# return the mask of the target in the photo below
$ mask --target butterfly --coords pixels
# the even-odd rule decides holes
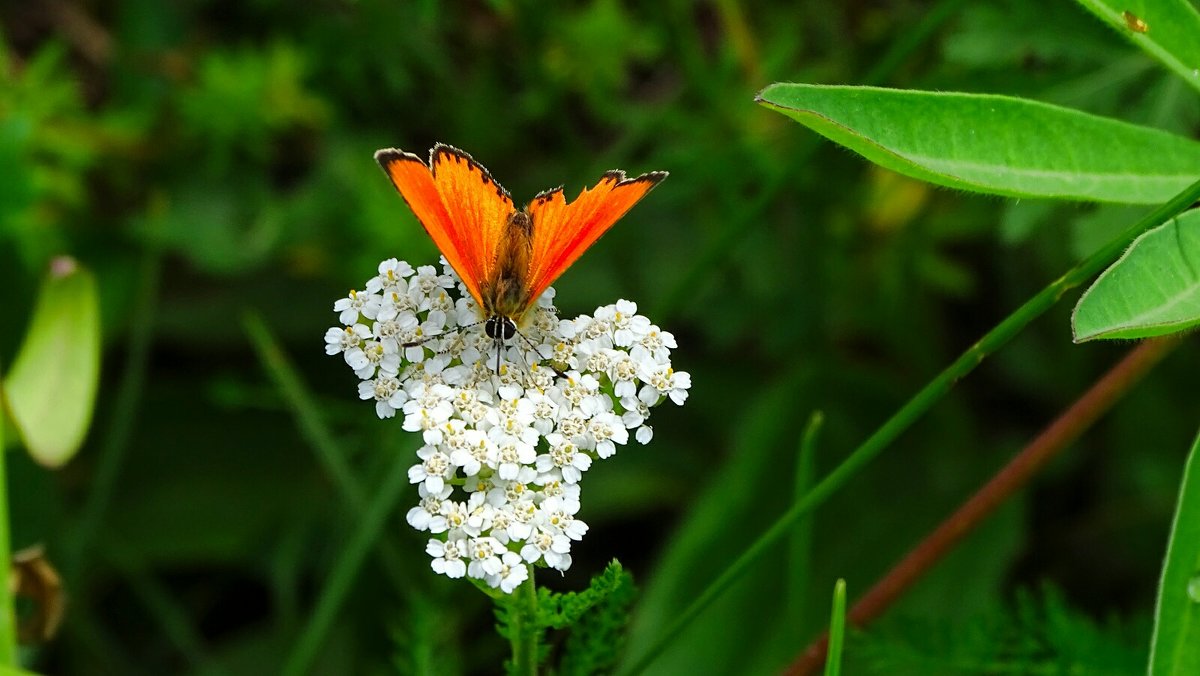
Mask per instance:
[[[467,152],[439,143],[431,149],[428,163],[417,156],[397,149],[381,149],[374,154],[377,161],[481,309],[487,336],[500,344],[513,338],[541,294],[624,214],[669,174],[660,170],[628,179],[620,170],[605,172],[595,187],[584,189],[571,203],[565,200],[562,187],[541,192],[523,208],[516,208],[509,193]]]

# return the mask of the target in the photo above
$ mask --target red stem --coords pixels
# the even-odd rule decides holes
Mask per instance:
[[[1104,413],[1180,341],[1174,337],[1146,340],[1132,350],[1044,430],[956,511],[929,534],[853,605],[847,617],[850,623],[860,627],[881,615],[892,603],[1003,502],[1028,482],[1046,462],[1074,441]],[[784,673],[790,676],[802,676],[814,672],[824,664],[828,643],[826,631],[789,665]]]

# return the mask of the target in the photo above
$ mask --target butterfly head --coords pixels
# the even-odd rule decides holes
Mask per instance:
[[[500,343],[504,343],[512,339],[517,334],[517,329],[515,323],[507,317],[499,315],[494,315],[485,321],[485,334],[491,339]]]

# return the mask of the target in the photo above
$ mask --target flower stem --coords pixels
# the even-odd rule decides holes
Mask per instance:
[[[513,668],[511,673],[534,676],[538,673],[539,647],[541,629],[537,621],[538,602],[533,567],[528,565],[528,579],[514,591],[511,599],[510,612],[510,640],[512,648],[512,660]]]
[[[860,628],[882,614],[898,598],[947,554],[959,542],[1017,491],[1025,486],[1045,464],[1074,441],[1107,411],[1181,341],[1175,336],[1144,341],[1102,377],[956,511],[938,526],[855,603],[848,616],[849,623]],[[784,674],[795,676],[816,673],[825,659],[829,637],[826,633],[815,641],[789,665]]]
[[[1030,323],[1049,309],[1067,292],[1100,272],[1117,258],[1137,236],[1177,215],[1200,198],[1200,181],[1197,181],[1129,227],[1107,245],[1054,281],[997,325],[918,392],[843,461],[802,498],[796,502],[683,610],[651,646],[623,675],[628,676],[644,671],[682,630],[729,587],[780,538],[789,533],[794,522],[824,502],[922,416],[960,379],[966,376],[988,356],[1004,345]]]

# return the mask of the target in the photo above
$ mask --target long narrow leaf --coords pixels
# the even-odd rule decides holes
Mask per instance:
[[[844,642],[846,622],[846,583],[844,579],[839,579],[835,585],[831,617],[828,650],[826,655],[825,676],[841,676],[842,652]]]
[[[798,640],[806,640],[803,620],[807,588],[812,584],[813,518],[797,520],[788,543],[787,587],[789,623]],[[811,490],[816,480],[817,465],[816,460],[817,441],[823,424],[823,412],[815,411],[811,415],[801,437],[797,456],[793,492],[794,500],[799,501]]]
[[[1193,445],[1186,465],[1159,589],[1154,630],[1151,647],[1150,676],[1179,676],[1200,674],[1200,435]]]
[[[1158,130],[1033,101],[1002,96],[885,89],[870,87],[774,84],[761,91],[756,100],[888,169],[943,186],[1006,196],[1067,199],[1119,203],[1162,203],[1200,177],[1200,143]]]

